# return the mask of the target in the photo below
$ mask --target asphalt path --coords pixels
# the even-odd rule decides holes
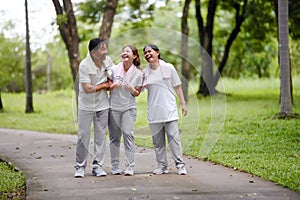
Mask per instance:
[[[136,199],[171,200],[177,199],[188,200],[194,200],[198,199],[209,200],[238,200],[242,199],[261,200],[300,200],[300,193],[295,192],[271,182],[262,179],[258,177],[229,168],[209,162],[184,156],[188,175],[176,175],[177,170],[169,157],[170,164],[169,168],[170,174],[158,175],[151,175],[156,166],[155,157],[153,149],[148,149],[140,147],[136,148],[136,156],[135,176],[113,175],[110,174],[109,148],[106,149],[106,157],[104,169],[108,175],[105,177],[98,177],[92,176],[91,171],[92,151],[93,143],[91,140],[90,153],[85,178],[74,178],[75,151],[77,136],[73,135],[54,134],[23,130],[16,130],[0,128],[0,158],[10,162],[16,166],[25,173],[26,179],[26,199],[81,199],[101,199],[118,200],[123,199],[132,200]],[[124,157],[124,152],[121,152],[121,157]],[[121,166],[125,166],[122,159]]]

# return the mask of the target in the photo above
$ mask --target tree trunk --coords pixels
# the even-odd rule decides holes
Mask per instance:
[[[190,76],[190,66],[188,60],[188,37],[189,33],[188,24],[188,19],[189,7],[191,0],[185,0],[185,2],[183,10],[183,14],[181,23],[182,35],[181,46],[182,66],[182,84],[183,94],[186,102],[188,102],[188,83]]]
[[[203,25],[203,19],[201,15],[200,4],[200,0],[196,0],[196,5],[195,3],[196,9],[196,15],[198,27],[198,33],[200,40],[200,42],[202,46],[205,50],[201,49],[200,51],[201,55],[201,60],[202,64],[201,65],[202,69],[201,72],[199,89],[197,93],[198,94],[202,94],[203,96],[214,95],[216,91],[213,85],[213,69],[212,52],[213,30],[214,19],[216,10],[218,4],[218,0],[210,0],[208,4],[208,8],[207,21],[206,26]]]
[[[78,72],[80,61],[79,42],[79,38],[78,34],[76,21],[71,0],[63,0],[63,8],[61,5],[59,0],[52,0],[53,3],[55,8],[57,17],[57,21],[59,28],[60,33],[68,51],[68,56],[70,64],[73,80],[75,82]],[[61,16],[64,16],[68,19],[66,20]]]
[[[291,94],[290,87],[291,89],[290,80],[291,75],[290,68],[290,64],[289,59],[290,61],[289,50],[289,38],[288,17],[288,1],[284,0],[278,0],[278,21],[279,49],[280,59],[279,64],[280,62],[280,80],[281,84],[280,91],[280,113],[285,115],[289,115],[293,113],[292,103],[291,98]]]
[[[47,91],[50,91],[51,89],[51,75],[52,61],[51,57],[47,51],[47,62],[46,67],[47,65],[46,71],[47,87]]]
[[[278,0],[273,0],[274,5],[274,9],[276,17],[277,26],[277,28],[279,23],[278,18]],[[293,85],[292,80],[292,76],[291,74],[293,73],[290,73],[290,88],[291,96],[292,106],[293,104]],[[280,54],[278,50],[278,62],[280,66]],[[279,44],[279,31],[278,29],[278,34],[277,39]],[[291,72],[291,65],[289,65],[290,69]],[[289,63],[291,63],[291,60],[289,60]],[[280,99],[281,101],[281,98]]]
[[[232,31],[226,43],[225,48],[224,55],[222,58],[221,62],[215,75],[213,73],[213,65],[212,54],[213,50],[212,46],[213,38],[213,30],[214,18],[216,10],[218,4],[218,0],[209,0],[208,7],[207,21],[207,25],[205,27],[203,23],[203,18],[201,15],[201,11],[200,0],[196,0],[195,6],[198,29],[199,40],[201,45],[205,50],[201,49],[201,64],[202,70],[201,72],[199,89],[197,94],[202,94],[203,96],[214,95],[216,92],[215,88],[228,59],[231,46],[240,31],[240,28],[246,17],[246,9],[248,4],[248,0],[243,0],[243,3],[237,3],[231,5],[236,9],[235,23],[235,27]]]
[[[0,112],[3,111],[3,105],[1,95],[1,91],[0,93]]]
[[[230,48],[232,45],[237,36],[240,31],[242,24],[246,18],[246,9],[248,1],[249,0],[244,0],[244,1],[241,12],[240,14],[240,10],[241,8],[239,4],[235,4],[234,7],[236,11],[235,22],[235,26],[230,35],[226,43],[223,57],[216,73],[214,77],[214,81],[213,85],[215,88],[217,84],[220,77],[225,66],[229,56]]]
[[[204,24],[201,12],[201,7],[200,0],[195,0],[195,8],[197,23],[198,31],[199,41],[202,47],[204,43],[204,37],[205,33],[204,28]]]
[[[107,0],[103,16],[102,23],[100,30],[99,37],[105,40],[109,39],[111,34],[112,24],[113,26],[114,17],[115,15],[118,2],[118,0]]]
[[[34,112],[33,106],[32,89],[32,84],[31,65],[31,59],[30,40],[29,31],[28,12],[28,7],[27,0],[25,0],[25,8],[26,26],[26,106],[25,113],[30,113]]]

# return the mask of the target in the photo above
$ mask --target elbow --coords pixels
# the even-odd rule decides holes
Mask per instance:
[[[84,92],[84,93],[88,94],[93,92],[93,86],[89,84],[82,84],[82,88]]]

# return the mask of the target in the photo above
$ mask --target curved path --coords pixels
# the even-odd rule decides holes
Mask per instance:
[[[122,175],[116,176],[110,175],[109,149],[107,148],[104,170],[109,174],[105,177],[95,177],[91,175],[91,156],[89,159],[89,165],[87,169],[85,178],[73,178],[75,150],[77,135],[68,135],[44,133],[32,131],[4,129],[0,128],[0,157],[5,160],[10,161],[25,173],[27,186],[26,199],[106,199],[113,200],[126,199],[130,200],[137,199],[144,199],[161,200],[170,199],[194,200],[198,199],[229,200],[241,199],[262,200],[300,200],[300,194],[249,174],[238,171],[208,162],[200,161],[196,159],[185,157],[186,165],[189,174],[185,176],[178,176],[174,168],[174,164],[170,164],[170,174],[164,175],[152,175],[151,173],[155,166],[155,156],[152,149],[137,148],[135,172],[135,176],[126,176]],[[121,156],[124,157],[123,151]]]

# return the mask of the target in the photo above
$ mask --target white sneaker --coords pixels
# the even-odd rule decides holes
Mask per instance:
[[[76,168],[75,171],[74,177],[77,178],[83,178],[85,173],[85,171],[84,167],[74,167]]]
[[[121,175],[121,171],[119,167],[118,166],[116,167],[112,167],[111,174],[114,175]]]
[[[93,175],[98,177],[102,176],[106,176],[107,175],[106,172],[101,168],[103,167],[98,166],[97,167],[93,167],[92,173]]]
[[[134,171],[133,167],[129,166],[127,167],[126,168],[124,172],[125,177],[126,176],[130,176],[134,175]]]
[[[185,169],[184,165],[182,166],[177,167],[178,173],[178,175],[186,175],[187,173],[186,169]]]
[[[168,174],[169,172],[167,168],[168,167],[164,167],[162,168],[157,168],[157,169],[153,171],[153,174],[159,175],[164,174]]]

